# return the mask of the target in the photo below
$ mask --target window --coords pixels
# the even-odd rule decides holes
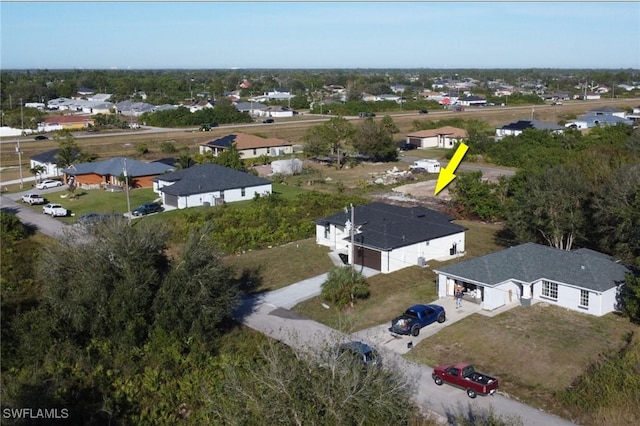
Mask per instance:
[[[254,148],[253,150],[253,154],[254,156],[257,155],[257,149]]]
[[[246,190],[245,188],[241,188],[241,197],[245,197],[246,195]]]
[[[325,225],[324,230],[324,237],[325,239],[329,239],[330,237],[330,225]]]
[[[552,283],[547,281],[543,281],[542,296],[555,300],[557,300],[558,292],[558,286],[556,283]]]
[[[580,295],[580,301],[579,306],[582,307],[587,308],[589,305],[589,292],[586,290],[581,290]]]
[[[224,199],[224,191],[220,191],[220,197],[223,201]]]

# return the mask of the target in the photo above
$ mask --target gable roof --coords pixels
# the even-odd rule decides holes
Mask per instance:
[[[466,231],[465,227],[451,223],[451,217],[423,207],[414,207],[410,208],[382,203],[376,202],[355,207],[354,215],[357,226],[363,225],[355,238],[357,245],[383,250],[389,250],[430,240]],[[350,212],[344,211],[316,221],[318,225],[325,226],[329,224],[344,226],[351,216]]]
[[[270,147],[276,147],[291,146],[291,143],[281,139],[273,138],[264,138],[252,135],[241,133],[236,134],[232,134],[224,136],[215,140],[200,144],[200,145],[214,148],[221,148],[225,149],[230,147],[234,143],[236,144],[236,148],[240,151],[248,149],[254,149]]]
[[[408,137],[416,137],[421,138],[432,137],[440,135],[443,135],[455,138],[464,138],[468,137],[468,132],[464,129],[458,128],[450,126],[445,126],[440,128],[423,130],[407,134]]]
[[[629,270],[623,265],[617,263],[610,257],[605,254],[585,249],[570,251],[562,250],[533,243],[527,243],[517,246],[441,268],[435,272],[441,272],[492,287],[510,280],[515,280],[526,283],[530,283],[543,279],[596,291],[603,292],[621,284]]]
[[[554,124],[550,123],[546,123],[538,120],[518,120],[518,121],[507,124],[501,127],[501,129],[506,130],[517,130],[524,131],[525,129],[548,130],[560,130],[564,127]]]
[[[166,194],[178,196],[184,196],[221,191],[229,189],[244,188],[272,184],[269,180],[225,167],[209,163],[197,165],[171,173],[160,176],[153,181],[176,182],[159,189]]]
[[[118,176],[124,172],[126,163],[126,170],[128,175],[132,177],[155,175],[161,174],[173,169],[173,167],[159,162],[145,163],[132,159],[121,157],[116,157],[104,161],[75,164],[61,171],[68,175],[74,176],[88,174],[97,174],[103,176],[111,175],[112,176]]]
[[[58,160],[57,155],[59,153],[60,149],[57,148],[52,150],[37,154],[30,157],[30,159],[44,164],[48,163],[53,164],[57,164]],[[76,150],[72,150],[74,158],[78,158],[80,152]]]

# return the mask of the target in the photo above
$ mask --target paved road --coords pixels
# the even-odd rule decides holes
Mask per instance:
[[[47,199],[47,195],[49,195],[48,201],[54,202],[58,202],[59,194],[63,194],[62,190],[67,186],[43,190],[35,190],[31,187],[29,190],[18,193],[8,194],[0,196],[0,208],[7,211],[14,212],[20,219],[24,223],[32,226],[38,231],[46,235],[56,238],[61,236],[69,226],[61,221],[41,213],[41,205],[34,209],[20,201],[22,195],[32,192],[36,192]]]
[[[383,357],[384,366],[398,369],[403,372],[415,389],[414,398],[415,402],[426,411],[432,411],[443,419],[451,418],[460,413],[466,413],[472,408],[474,413],[493,411],[506,418],[520,418],[526,426],[566,426],[572,423],[553,415],[541,411],[511,399],[504,395],[469,399],[464,391],[447,385],[436,386],[431,377],[432,367],[414,363],[403,358],[401,354],[403,345],[388,346],[384,345],[376,345]],[[237,319],[247,326],[300,350],[309,351],[318,351],[329,342],[341,342],[355,339],[367,341],[368,334],[357,333],[351,336],[341,333],[322,324],[302,317],[291,311],[273,303],[282,300],[284,305],[289,305],[291,300],[300,300],[304,295],[304,285],[300,283],[278,291],[277,297],[272,297],[268,294],[246,299],[236,315]],[[321,277],[316,279],[305,280],[311,297],[316,294]],[[477,311],[470,305],[466,314],[471,314]],[[453,322],[451,318],[443,325],[437,324],[443,328]],[[465,314],[460,311],[457,317],[462,318]]]

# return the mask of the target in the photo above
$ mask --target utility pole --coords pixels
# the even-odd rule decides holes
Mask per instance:
[[[124,172],[123,170],[125,180],[126,190],[127,203],[128,213],[128,217],[129,225],[131,225],[132,215],[131,211],[130,198],[129,190],[130,188],[127,170],[126,161],[126,156],[124,159]]]
[[[21,155],[22,153],[20,145],[20,139],[24,133],[24,120],[23,115],[22,98],[20,98],[21,120],[21,135],[18,137],[16,150],[18,155],[19,163],[20,186],[20,190],[24,188],[23,176]]]
[[[355,269],[355,245],[354,247],[355,239],[355,215],[354,208],[353,204],[350,204],[351,214],[351,225],[350,229],[351,251],[351,264],[353,269]]]

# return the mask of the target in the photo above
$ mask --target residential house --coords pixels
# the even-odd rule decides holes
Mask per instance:
[[[263,155],[272,156],[276,156],[293,153],[293,144],[284,140],[275,138],[264,138],[243,133],[237,133],[224,136],[215,140],[200,144],[200,153],[203,154],[208,152],[212,152],[214,156],[217,156],[223,151],[235,144],[237,150],[240,152],[241,158],[255,158]]]
[[[55,149],[34,155],[30,157],[30,169],[40,166],[44,168],[44,172],[39,175],[44,178],[61,176],[63,171],[59,168],[57,163],[58,161],[57,155],[60,150],[58,149]],[[79,153],[76,152],[76,157]]]
[[[234,107],[240,112],[246,112],[253,117],[259,117],[267,115],[264,111],[267,109],[267,106],[261,103],[255,102],[237,102]]]
[[[413,265],[424,266],[428,260],[444,260],[464,254],[465,250],[465,227],[452,223],[451,217],[423,207],[405,207],[375,202],[369,204],[353,207],[353,211],[343,211],[316,221],[316,242],[342,254],[347,254],[350,263],[367,267],[386,273],[393,272]]]
[[[268,195],[272,193],[272,184],[269,180],[229,168],[209,163],[197,165],[171,173],[158,176],[153,180],[153,190],[161,196],[164,205],[180,209],[201,206],[213,206],[229,202],[252,200],[257,195]]]
[[[215,104],[216,103],[211,100],[201,100],[197,101],[190,101],[186,103],[188,104],[182,105],[187,108],[188,108],[191,113],[206,109],[210,109],[214,108]]]
[[[62,170],[63,176],[66,183],[73,180],[77,186],[89,189],[97,189],[102,187],[111,185],[116,186],[121,186],[120,177],[126,175],[132,179],[131,188],[145,188],[153,186],[153,179],[164,173],[173,170],[173,166],[158,162],[145,163],[132,159],[121,157],[116,157],[103,161],[74,164],[67,168]]]
[[[446,126],[440,128],[423,130],[406,134],[406,143],[417,147],[418,148],[430,148],[434,147],[445,148],[453,148],[456,143],[457,142],[468,137],[467,130],[450,126]]]
[[[485,106],[487,102],[486,98],[479,96],[473,95],[470,95],[459,98],[457,101],[458,103],[459,104],[463,106]]]
[[[510,123],[496,129],[496,137],[501,138],[505,136],[515,136],[519,135],[528,129],[542,130],[549,131],[553,133],[563,133],[564,129],[563,127],[552,123],[547,123],[537,120],[518,120],[518,121]]]
[[[601,316],[616,310],[616,297],[619,286],[624,282],[625,274],[629,272],[626,268],[607,255],[587,249],[580,249],[568,251],[532,243],[526,243],[483,256],[436,269],[438,292],[440,298],[453,296],[456,284],[464,288],[465,299],[481,305],[482,309],[491,310],[513,303],[520,303],[527,307],[534,301],[541,301],[575,311],[597,316]]]
[[[82,130],[94,125],[95,123],[94,119],[88,115],[65,115],[63,116],[47,116],[42,123],[39,124],[38,131],[42,131],[47,132],[59,130]]]
[[[617,124],[634,125],[633,117],[628,117],[625,111],[617,108],[605,106],[595,109],[593,109],[571,121],[565,124],[565,127],[580,129],[586,129],[599,126],[612,126]]]
[[[286,106],[281,106],[275,105],[277,106],[269,106],[265,108],[262,112],[266,117],[291,117],[295,114],[293,110]]]

